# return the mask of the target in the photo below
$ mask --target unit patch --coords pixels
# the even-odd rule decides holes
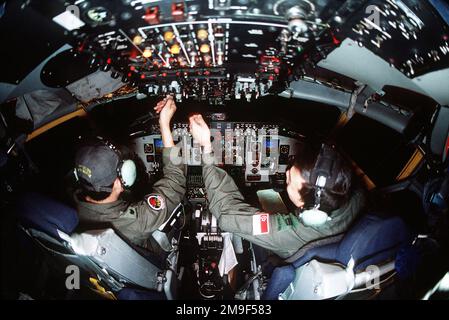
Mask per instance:
[[[153,194],[151,195],[149,195],[147,199],[147,203],[150,207],[151,208],[155,210],[161,210],[165,208],[165,202],[162,196]]]

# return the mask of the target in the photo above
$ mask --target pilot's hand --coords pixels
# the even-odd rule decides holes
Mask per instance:
[[[193,137],[204,149],[204,153],[209,153],[212,151],[211,138],[210,140],[211,135],[210,130],[208,126],[201,115],[194,115],[189,118],[190,126],[190,131]]]
[[[170,122],[177,108],[172,96],[168,95],[168,96],[159,102],[157,104],[154,108],[157,114],[160,114],[159,122],[161,126],[163,125],[170,126]]]

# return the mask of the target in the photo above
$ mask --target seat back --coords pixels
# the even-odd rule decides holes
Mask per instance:
[[[346,266],[352,257],[355,262],[354,271],[358,272],[365,269],[368,265],[375,265],[394,258],[397,252],[402,246],[411,241],[412,235],[410,231],[400,217],[392,217],[386,219],[374,214],[370,214],[361,219],[344,237],[337,247],[335,260]]]
[[[123,240],[111,229],[104,229],[102,230],[90,230],[79,234],[75,233],[70,236],[60,233],[60,237],[66,241],[77,255],[89,257],[92,260],[102,269],[107,271],[111,275],[120,283],[137,285],[147,289],[162,291],[162,279],[163,271],[136,252],[130,245]]]
[[[340,241],[322,246],[314,247],[306,252],[297,260],[286,266],[276,268],[273,273],[267,288],[263,296],[264,299],[277,299],[280,293],[282,292],[294,281],[297,269],[303,266],[310,261],[315,260],[326,263],[333,264],[337,263],[347,266],[352,258],[354,264],[353,269],[355,273],[360,272],[371,265],[379,265],[395,259],[396,254],[401,247],[411,242],[412,235],[400,217],[383,218],[375,214],[366,215],[348,231]]]
[[[33,192],[23,194],[18,200],[16,207],[16,211],[18,215],[19,221],[23,227],[38,230],[57,240],[61,240],[58,230],[66,234],[71,234],[75,229],[78,226],[79,220],[76,210],[41,194]]]
[[[17,210],[20,226],[33,241],[54,257],[64,260],[68,264],[77,265],[80,269],[90,275],[94,275],[113,292],[118,293],[123,289],[127,289],[127,294],[117,295],[121,297],[143,297],[174,298],[176,283],[172,272],[152,263],[154,259],[147,259],[147,255],[143,255],[138,252],[129,244],[117,235],[112,229],[96,230],[90,230],[79,234],[73,232],[78,224],[78,217],[76,210],[43,195],[36,193],[25,193],[18,201]],[[134,288],[140,288],[139,295],[128,294]],[[177,262],[173,260],[175,255],[170,255],[172,267]],[[154,293],[142,294],[145,290]]]

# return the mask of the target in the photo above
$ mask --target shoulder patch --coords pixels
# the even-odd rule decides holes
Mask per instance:
[[[261,213],[263,214],[257,214],[253,215],[253,235],[258,235],[269,234],[270,232],[270,221],[269,214],[265,213]]]
[[[165,202],[162,196],[156,194],[152,194],[147,196],[147,203],[149,206],[151,208],[158,211],[159,210],[161,210],[165,208]]]

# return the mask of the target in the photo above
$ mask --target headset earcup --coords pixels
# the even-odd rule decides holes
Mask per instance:
[[[309,209],[311,210],[306,210],[301,213],[300,217],[304,225],[308,227],[318,227],[324,225],[328,220],[329,222],[330,218],[326,212],[316,209]]]
[[[125,188],[126,187],[131,187],[135,182],[137,174],[137,169],[135,164],[134,161],[130,160],[124,160],[121,166],[120,170],[120,174],[121,180]]]

